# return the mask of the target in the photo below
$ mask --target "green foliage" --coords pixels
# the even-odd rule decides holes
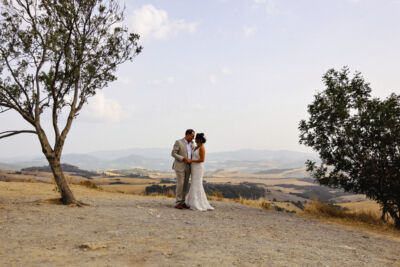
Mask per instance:
[[[99,89],[106,87],[108,83],[116,79],[115,73],[117,65],[131,59],[141,51],[141,47],[137,45],[138,35],[128,32],[127,28],[117,26],[123,21],[123,12],[119,12],[119,7],[116,1],[87,0],[63,1],[55,1],[49,0],[24,2],[4,1],[1,14],[0,25],[0,63],[8,69],[4,73],[0,68],[0,105],[7,106],[19,104],[23,110],[29,112],[38,104],[41,112],[44,108],[51,106],[58,112],[65,106],[71,105],[75,91],[79,90],[78,98],[84,102]],[[36,91],[37,95],[25,94]]]
[[[127,28],[121,25],[124,15],[116,0],[41,0],[12,1],[3,0],[0,7],[0,113],[14,110],[29,123],[31,129],[0,132],[0,139],[23,133],[36,134],[41,144],[42,151],[48,160],[65,204],[76,203],[59,165],[64,144],[73,121],[77,116],[88,99],[116,79],[115,73],[119,65],[134,58],[143,49],[138,44],[139,35],[129,32]],[[41,123],[41,115],[45,110],[49,110],[52,118],[52,131],[45,131]],[[68,115],[65,123],[59,126],[59,116],[63,110]],[[54,134],[53,138],[49,138],[49,134]],[[49,143],[54,138],[54,144]]]
[[[388,212],[396,223],[396,227],[400,228],[400,96],[392,94],[384,100],[370,97],[371,90],[368,83],[366,83],[360,73],[356,73],[353,78],[349,78],[349,71],[346,67],[340,71],[330,70],[322,77],[326,87],[323,92],[316,94],[314,100],[308,107],[309,119],[301,121],[299,125],[300,135],[300,143],[311,147],[318,152],[323,164],[319,166],[314,162],[307,161],[307,169],[320,184],[336,188],[342,188],[347,192],[351,192],[365,194],[370,198],[375,200],[382,206],[383,216]]]
[[[103,88],[116,79],[115,73],[118,65],[128,60],[132,60],[143,48],[137,44],[140,35],[129,33],[127,28],[119,26],[123,20],[123,13],[116,0],[62,0],[58,1],[50,0],[29,0],[25,1],[2,1],[0,19],[0,111],[14,109],[33,126],[37,129],[40,115],[46,108],[50,108],[53,116],[56,138],[62,136],[57,125],[58,115],[64,107],[69,109],[69,120],[75,119],[88,97],[95,95],[96,91]]]

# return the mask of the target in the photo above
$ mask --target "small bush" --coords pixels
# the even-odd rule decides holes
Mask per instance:
[[[273,206],[274,210],[281,212],[286,210],[285,209],[278,206]]]
[[[154,185],[148,186],[145,189],[145,194],[148,195],[167,195],[169,191],[170,191],[174,192],[176,189],[176,185],[170,186],[163,185],[161,186],[157,184],[152,184]]]
[[[295,202],[297,201],[291,201],[292,204],[302,210],[304,210],[305,207],[304,206],[302,202],[300,201]]]
[[[304,210],[307,213],[318,215],[325,217],[333,217],[344,218],[348,216],[348,215],[344,209],[339,206],[328,203],[322,202],[315,200],[310,203],[312,204],[307,204]]]
[[[93,181],[87,180],[83,180],[85,181],[81,181],[80,184],[80,185],[90,188],[94,189],[98,189],[99,188]]]
[[[159,183],[162,184],[169,184],[174,182],[170,179],[166,179],[164,178],[162,179],[161,179]]]
[[[268,210],[271,210],[272,208],[271,209],[271,204],[263,200],[263,202],[262,200],[260,204],[261,208]]]

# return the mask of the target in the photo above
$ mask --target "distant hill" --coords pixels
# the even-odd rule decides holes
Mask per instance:
[[[318,161],[318,155],[316,154],[284,150],[262,150],[245,149],[233,151],[208,153],[206,157],[205,167],[209,171],[223,169],[237,170],[250,173],[270,171],[273,169],[284,169],[303,168],[304,164],[307,159]],[[172,149],[166,148],[151,148],[147,149],[132,149],[116,150],[93,152],[85,154],[67,154],[63,155],[61,161],[78,167],[82,169],[93,170],[124,169],[145,168],[143,169],[166,171],[171,170],[173,159],[170,154]],[[10,159],[0,159],[6,164],[11,164],[25,167],[47,165],[45,157],[15,158]]]
[[[0,163],[0,169],[7,170],[12,170],[14,171],[19,170],[24,166],[22,165],[15,164],[5,163]]]
[[[99,175],[95,172],[92,172],[84,170],[81,169],[75,166],[68,164],[61,164],[61,167],[64,172],[68,172],[73,173],[77,175],[90,178],[90,177],[94,176],[98,176]],[[30,167],[21,169],[21,171],[31,171],[48,172],[52,172],[51,168],[48,166],[43,166],[41,167]]]
[[[275,174],[282,173],[282,172],[291,170],[293,169],[271,169],[267,170],[259,171],[255,172],[255,174]]]

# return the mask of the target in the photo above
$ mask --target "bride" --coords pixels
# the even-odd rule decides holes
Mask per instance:
[[[204,137],[204,133],[198,133],[195,138],[195,141],[197,145],[193,151],[191,163],[191,183],[188,195],[186,199],[185,204],[191,208],[189,209],[202,211],[211,210],[215,209],[209,204],[206,196],[203,185],[203,173],[204,169],[203,164],[205,157],[205,152],[204,143],[206,142],[206,138]]]

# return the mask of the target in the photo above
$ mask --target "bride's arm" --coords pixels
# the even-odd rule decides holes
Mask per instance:
[[[198,160],[191,160],[191,162],[199,163],[204,162],[205,158],[205,151],[204,146],[201,146],[199,149],[199,153],[200,159]]]

